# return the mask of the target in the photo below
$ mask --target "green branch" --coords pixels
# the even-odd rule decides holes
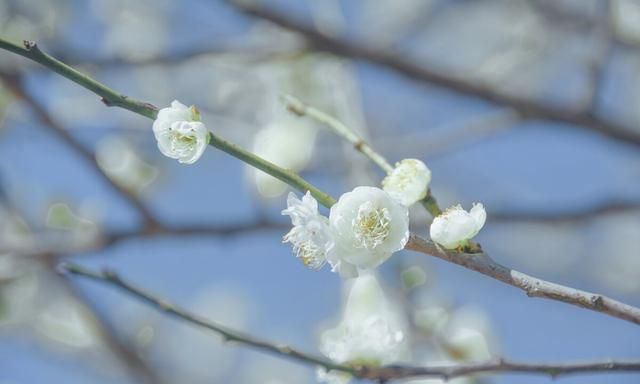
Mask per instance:
[[[23,47],[0,38],[0,48],[14,53],[39,63],[83,87],[102,97],[102,101],[108,106],[115,106],[123,108],[154,120],[157,114],[157,109],[154,105],[125,96],[102,84],[83,73],[71,67],[51,56],[41,51],[35,42],[25,41]]]
[[[25,41],[23,47],[0,38],[0,48],[15,53],[31,60],[35,61],[100,96],[106,105],[123,108],[154,120],[159,109],[152,104],[125,96],[40,50],[35,42]],[[211,133],[210,138],[210,145],[219,149],[263,171],[304,193],[308,191],[323,205],[329,208],[335,203],[335,199],[311,184],[295,173],[278,166],[246,150]]]

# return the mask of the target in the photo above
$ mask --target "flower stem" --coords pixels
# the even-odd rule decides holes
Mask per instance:
[[[388,173],[393,171],[393,167],[383,156],[378,153],[359,136],[343,123],[334,117],[326,113],[304,103],[295,97],[290,95],[282,95],[281,98],[285,104],[288,110],[297,115],[310,117],[326,126],[336,134],[352,144],[356,150],[362,153],[383,170]]]
[[[357,134],[343,123],[334,117],[326,113],[306,104],[294,96],[284,94],[281,98],[289,111],[299,116],[306,116],[320,122],[331,130],[336,134],[352,144],[356,150],[363,154],[384,171],[387,173],[393,172],[393,167],[382,155],[377,152]],[[441,214],[442,212],[438,205],[436,199],[432,196],[430,188],[426,197],[420,202],[430,214],[435,217]]]

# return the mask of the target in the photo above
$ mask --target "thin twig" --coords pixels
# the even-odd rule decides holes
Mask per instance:
[[[353,145],[355,149],[364,155],[383,170],[388,173],[393,172],[393,167],[381,154],[377,153],[374,149],[352,130],[339,120],[328,114],[314,107],[307,105],[297,98],[291,95],[282,95],[281,98],[289,111],[299,116],[306,116],[321,123],[338,135]]]
[[[144,220],[144,228],[151,231],[161,226],[152,213],[140,199],[134,194],[109,177],[102,169],[97,162],[95,156],[88,150],[77,140],[59,123],[38,103],[34,97],[26,91],[19,76],[10,76],[0,74],[0,77],[16,96],[26,102],[36,115],[40,121],[63,141],[91,167],[95,174],[99,176],[113,191],[131,204]]]
[[[486,254],[479,254],[470,255],[452,252],[445,252],[431,242],[412,234],[406,248],[411,249],[440,258],[479,272],[495,279],[524,290],[532,297],[542,297],[586,308],[638,324],[640,324],[640,309],[629,305],[618,302],[600,295],[581,291],[528,276],[493,262]],[[311,184],[295,173],[282,168],[251,153],[234,144],[222,139],[211,133],[210,144],[251,165],[277,178],[302,192],[310,191],[319,203],[329,208],[335,203],[335,199]],[[102,96],[104,92],[111,94],[118,94],[104,85],[71,68],[59,71],[65,76],[70,73],[74,76],[80,75],[82,80],[77,83],[84,86]],[[158,110],[150,104],[133,100],[123,95],[124,108],[136,112],[138,108],[148,108],[137,113],[153,118]],[[21,48],[0,39],[0,50],[8,44],[12,51]],[[45,65],[60,66],[67,67],[53,58],[54,62],[45,61]],[[34,47],[35,43],[29,43],[28,47]]]
[[[328,370],[337,370],[351,374],[356,377],[375,381],[421,377],[440,377],[445,379],[482,373],[524,373],[548,375],[553,377],[578,373],[613,372],[640,372],[640,361],[607,361],[587,363],[559,364],[537,364],[514,362],[503,360],[464,365],[438,366],[399,366],[373,367],[357,366],[353,367],[334,363],[329,360],[298,350],[288,346],[257,338],[253,336],[227,327],[211,321],[177,306],[172,303],[126,281],[113,271],[107,270],[100,272],[91,270],[76,264],[64,263],[58,267],[62,272],[89,278],[118,288],[163,312],[194,325],[208,329],[220,335],[225,341],[234,342],[265,352],[313,366],[320,366]]]
[[[327,127],[337,135],[353,145],[354,149],[363,154],[384,171],[390,174],[394,168],[387,160],[362,138],[338,119],[318,109],[303,102],[297,98],[291,95],[282,95],[282,99],[289,111],[299,116],[306,116],[322,124]],[[428,212],[435,217],[442,212],[433,196],[428,188],[426,197],[421,202]]]
[[[162,298],[156,296],[124,280],[111,270],[93,271],[76,264],[66,262],[60,265],[58,270],[108,283],[123,290],[137,298],[163,312],[212,331],[220,335],[224,341],[242,344],[267,352],[274,354],[324,367],[328,369],[335,369],[355,374],[355,369],[336,364],[326,359],[298,351],[288,346],[275,344],[213,322],[177,306]]]
[[[640,146],[640,135],[634,128],[603,119],[590,110],[576,110],[560,107],[529,99],[506,94],[481,84],[443,73],[405,59],[396,53],[383,51],[379,49],[345,39],[327,35],[312,28],[297,20],[284,16],[279,13],[261,6],[249,5],[245,2],[226,0],[230,4],[249,16],[269,21],[285,29],[298,33],[308,41],[316,50],[329,52],[336,55],[356,59],[364,60],[394,71],[407,77],[421,82],[453,90],[459,93],[475,97],[498,105],[510,107],[519,113],[523,119],[536,119],[547,120],[593,131],[622,142]]]
[[[159,376],[138,353],[133,345],[122,341],[107,321],[100,316],[98,310],[93,307],[88,299],[75,287],[67,280],[67,279],[59,278],[68,292],[90,315],[96,327],[100,337],[111,352],[131,373],[134,379],[138,380],[142,383],[151,384],[159,384],[164,382]]]

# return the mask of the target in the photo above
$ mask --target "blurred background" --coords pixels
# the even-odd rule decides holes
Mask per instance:
[[[209,129],[285,167],[293,169],[336,197],[358,185],[379,185],[383,175],[359,154],[315,122],[289,114],[277,97],[288,93],[334,115],[359,133],[392,162],[408,157],[421,158],[433,171],[432,191],[442,206],[484,202],[489,218],[478,239],[493,258],[517,270],[559,283],[603,293],[638,307],[640,301],[640,0],[509,0],[263,1],[259,5],[270,12],[251,16],[222,1],[114,0],[0,0],[0,36],[13,41],[36,40],[41,48],[125,94],[163,107],[175,99],[198,106]],[[55,265],[66,258],[93,268],[109,267],[149,290],[226,325],[316,353],[319,332],[336,321],[342,301],[342,281],[335,273],[307,270],[280,240],[290,224],[279,212],[286,206],[286,186],[211,148],[194,166],[183,166],[159,153],[149,120],[126,111],[104,106],[94,94],[26,59],[0,51],[0,383],[315,383],[315,369],[221,342],[217,336],[169,318],[109,287],[55,273]],[[496,355],[518,360],[555,362],[640,356],[640,329],[628,322],[560,303],[528,298],[520,291],[460,267],[411,252],[399,252],[379,269],[384,286],[410,322],[414,363],[482,361]],[[562,383],[638,383],[638,374],[597,375],[562,378]],[[553,380],[538,376],[504,375],[459,380],[455,383],[539,383]],[[419,205],[411,212],[413,231],[426,236],[430,218]],[[293,30],[266,21],[273,15],[294,21]],[[314,30],[345,44],[339,47],[317,39]]]

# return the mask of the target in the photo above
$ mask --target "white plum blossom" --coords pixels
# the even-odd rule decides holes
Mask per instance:
[[[394,200],[385,192],[378,188],[361,186],[341,196],[337,203],[331,207],[329,220],[335,243],[328,257],[334,264],[339,262],[352,264],[359,269],[367,269],[376,267],[387,259],[395,252],[403,249],[409,237],[409,221],[407,208]]]
[[[209,141],[209,132],[205,125],[200,120],[199,112],[194,106],[188,107],[176,100],[174,100],[169,107],[160,110],[153,124],[153,131],[158,143],[158,147],[161,153],[170,158],[177,159],[180,163],[187,164],[191,164],[198,160],[203,153]]]
[[[318,204],[308,191],[301,200],[296,197],[294,193],[290,192],[287,199],[287,209],[282,211],[282,215],[286,215],[290,216],[293,227],[284,237],[282,241],[291,243],[297,257],[300,258],[304,265],[311,269],[319,269],[327,262],[327,253],[333,246],[333,240],[331,235],[327,218],[321,215],[318,211]]]
[[[422,199],[427,195],[428,187],[431,180],[431,171],[422,161],[415,159],[405,159],[400,162],[396,163],[396,167],[383,179],[382,184],[384,190],[393,198],[402,204],[408,207]]]
[[[406,322],[390,303],[387,299],[384,292],[374,274],[363,274],[352,280],[344,307],[342,318],[336,327],[325,331],[320,335],[319,351],[331,360],[340,364],[352,364],[375,365],[391,364],[406,358],[409,352]],[[324,381],[328,381],[329,377],[324,377]]]
[[[437,243],[448,249],[454,249],[467,244],[470,239],[474,237],[478,233],[485,223],[486,219],[486,212],[482,204],[475,204],[474,202],[472,209],[468,212],[458,205],[449,208],[439,216],[435,217],[430,227],[430,235],[432,240]]]

